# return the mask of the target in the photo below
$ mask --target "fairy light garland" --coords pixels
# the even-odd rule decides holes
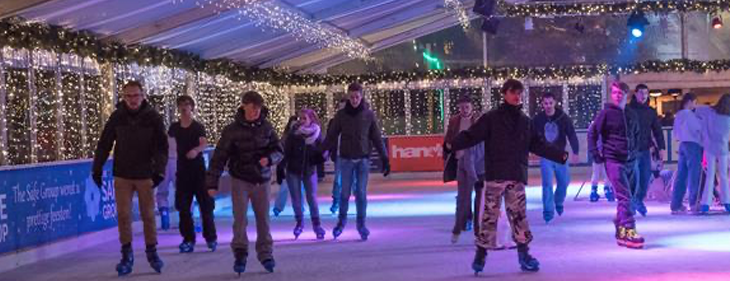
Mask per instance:
[[[323,48],[330,48],[343,53],[352,58],[365,59],[369,59],[371,54],[370,49],[360,42],[343,34],[334,28],[330,28],[306,18],[299,14],[269,1],[247,0],[200,0],[195,3],[201,8],[209,6],[214,6],[219,13],[224,11],[233,10],[237,11],[239,15],[238,19],[247,18],[253,20],[256,25],[285,31],[298,40],[302,40],[319,46]],[[181,3],[185,0],[177,0],[172,3]]]

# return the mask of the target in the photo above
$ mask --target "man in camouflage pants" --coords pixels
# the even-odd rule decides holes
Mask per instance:
[[[539,262],[529,254],[528,245],[532,239],[526,215],[526,207],[525,186],[527,182],[527,173],[528,153],[531,152],[552,161],[564,164],[568,158],[568,154],[561,149],[550,146],[533,130],[530,118],[523,113],[521,104],[523,87],[522,83],[513,79],[508,79],[501,89],[505,102],[497,108],[488,112],[467,130],[460,133],[447,145],[447,149],[457,151],[484,142],[485,152],[485,172],[486,185],[480,194],[479,219],[480,226],[476,237],[477,251],[472,267],[476,273],[481,272],[484,268],[487,251],[496,247],[498,219],[500,215],[501,197],[505,198],[507,214],[511,223],[513,238],[518,245],[519,263],[523,271],[539,271]]]

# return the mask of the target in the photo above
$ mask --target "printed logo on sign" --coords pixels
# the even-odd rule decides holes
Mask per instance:
[[[85,188],[84,199],[86,206],[86,211],[87,216],[92,220],[90,221],[95,221],[96,217],[99,215],[100,211],[101,194],[99,189],[90,177],[88,177],[85,182]]]
[[[398,147],[397,145],[393,145],[392,150],[395,158],[403,158],[407,159],[412,158],[423,158],[438,157],[442,157],[443,151],[441,145],[437,145],[425,147]]]
[[[0,194],[0,243],[3,243],[9,240],[9,232],[8,219],[9,211],[7,205],[7,195],[3,193],[4,194]]]

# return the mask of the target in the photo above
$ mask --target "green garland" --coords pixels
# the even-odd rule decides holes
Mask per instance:
[[[58,53],[70,53],[93,58],[101,62],[126,63],[136,62],[141,65],[160,65],[186,69],[192,71],[200,71],[213,75],[224,75],[235,81],[253,81],[268,82],[276,86],[287,85],[307,86],[312,85],[339,85],[354,82],[373,84],[384,82],[406,82],[424,80],[489,78],[494,79],[519,78],[527,78],[539,80],[552,79],[566,79],[578,77],[594,77],[599,75],[659,72],[693,72],[697,73],[716,72],[730,70],[730,60],[699,61],[682,59],[666,61],[647,61],[630,65],[571,65],[539,67],[508,67],[488,68],[478,67],[453,70],[449,69],[443,70],[375,73],[359,75],[306,75],[282,73],[267,69],[248,68],[229,60],[204,60],[192,53],[141,45],[126,46],[116,42],[104,42],[88,32],[76,32],[61,27],[38,23],[27,23],[17,18],[0,20],[0,46],[9,46],[15,48],[52,50]],[[718,0],[727,4],[730,0]]]
[[[499,0],[499,9],[504,16],[511,17],[546,16],[575,15],[581,16],[594,15],[628,14],[636,10],[640,10],[646,12],[663,13],[680,12],[691,12],[695,11],[699,12],[712,13],[730,9],[730,0],[686,0],[682,1],[670,0],[648,1],[637,1],[594,3],[558,3],[560,2],[516,4],[511,5]]]
[[[29,23],[18,17],[0,20],[0,46],[8,46],[19,49],[42,49],[49,50],[59,53],[71,53],[86,57],[92,57],[100,62],[125,63],[135,62],[140,65],[161,65],[195,71],[202,71],[212,75],[223,74],[235,81],[281,81],[286,75],[273,71],[246,67],[229,60],[204,60],[192,53],[143,45],[127,46],[117,42],[104,42],[91,33],[83,31],[79,32],[56,26],[40,23]]]
[[[417,72],[392,72],[358,75],[329,75],[325,76],[315,75],[301,75],[289,77],[289,84],[300,85],[314,85],[345,84],[353,82],[372,84],[383,82],[407,82],[425,80],[450,79],[467,79],[488,78],[500,80],[510,78],[522,79],[527,78],[538,80],[557,79],[566,79],[578,77],[586,78],[614,74],[630,74],[668,72],[693,72],[698,73],[726,71],[730,69],[730,60],[699,61],[684,59],[665,61],[649,61],[628,65],[610,65],[606,64],[590,65],[575,65],[539,67],[508,67],[486,68],[480,67],[452,70],[448,69]]]

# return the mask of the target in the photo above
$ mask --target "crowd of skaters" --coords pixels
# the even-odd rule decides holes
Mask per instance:
[[[155,188],[159,186],[157,203],[163,229],[169,229],[168,182],[175,180],[175,208],[179,213],[180,253],[194,252],[196,241],[192,208],[193,200],[198,201],[207,248],[214,252],[218,244],[213,212],[220,177],[225,169],[232,178],[231,195],[234,220],[231,246],[234,258],[234,272],[240,274],[246,271],[249,241],[246,233],[248,204],[253,208],[257,234],[255,249],[259,261],[267,271],[273,272],[276,265],[273,254],[274,245],[269,226],[271,209],[277,217],[283,210],[288,194],[295,214],[294,238],[304,232],[304,200],[308,205],[312,229],[318,239],[325,239],[326,231],[322,226],[316,194],[323,163],[330,157],[336,165],[330,212],[339,217],[331,236],[340,237],[348,222],[349,198],[354,192],[356,207],[356,229],[363,241],[371,235],[367,227],[367,189],[372,149],[378,151],[384,177],[390,173],[390,166],[377,118],[364,98],[362,85],[349,84],[347,97],[341,100],[335,117],[329,121],[326,133],[314,109],[304,108],[290,119],[281,138],[268,120],[268,110],[261,95],[253,91],[244,93],[232,123],[225,127],[206,170],[201,152],[208,146],[206,128],[192,117],[196,104],[190,96],[178,97],[179,120],[166,129],[161,115],[147,102],[142,83],[131,81],[123,86],[122,100],[105,125],[95,153],[91,178],[102,187],[102,167],[114,149],[113,171],[122,259],[115,268],[120,276],[131,273],[134,263],[132,245],[132,196],[137,193],[144,232],[146,258],[154,270],[161,273],[164,264],[156,251]],[[517,248],[519,267],[525,271],[538,271],[540,264],[528,249],[533,236],[527,221],[525,187],[527,183],[528,153],[539,155],[542,180],[543,219],[548,222],[563,214],[567,188],[570,181],[569,162],[577,162],[580,148],[571,117],[560,109],[553,93],[544,93],[540,101],[543,111],[531,119],[522,110],[523,83],[510,78],[501,86],[503,104],[485,113],[475,112],[470,97],[462,97],[457,101],[459,113],[449,120],[444,142],[445,180],[456,180],[458,185],[455,218],[451,241],[456,244],[461,232],[474,230],[476,249],[472,269],[477,273],[484,270],[488,251]],[[616,81],[611,84],[609,101],[591,124],[588,135],[588,149],[593,168],[591,202],[599,201],[598,187],[600,174],[605,174],[604,195],[608,201],[618,201],[614,225],[617,244],[629,248],[642,248],[645,240],[638,234],[634,214],[648,215],[644,202],[650,180],[652,157],[660,159],[665,143],[656,111],[648,105],[648,86],[636,86],[629,104],[630,89],[624,82]],[[721,205],[730,213],[730,194],[727,177],[730,136],[730,94],[726,94],[713,106],[696,106],[696,96],[688,92],[683,98],[674,123],[674,137],[680,141],[680,155],[671,208],[672,214],[692,213],[707,214],[713,202],[717,173]],[[280,188],[274,208],[270,207],[269,194],[274,177]],[[700,188],[703,156],[705,168],[704,188]],[[689,208],[683,205],[687,189],[689,193]]]

